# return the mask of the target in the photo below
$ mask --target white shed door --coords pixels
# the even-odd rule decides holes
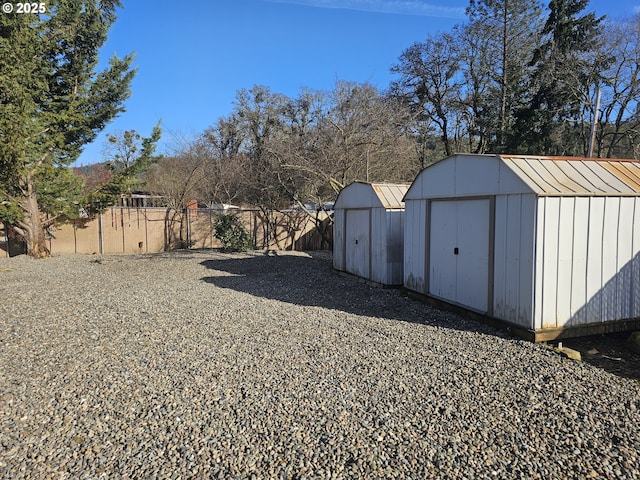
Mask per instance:
[[[346,271],[365,278],[369,278],[370,246],[369,235],[370,237],[370,210],[357,210],[346,210],[345,232],[345,257]]]
[[[431,206],[429,264],[430,265],[429,294],[484,312],[488,311],[489,260],[490,199],[478,199],[476,200],[432,201]]]

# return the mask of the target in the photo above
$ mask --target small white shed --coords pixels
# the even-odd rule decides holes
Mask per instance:
[[[403,197],[409,189],[409,185],[355,182],[342,189],[337,198],[334,207],[334,240],[333,265],[335,269],[347,272],[384,285],[403,285],[403,226],[404,208]]]
[[[524,156],[459,154],[445,159],[422,170],[405,196],[405,222],[404,283],[406,288],[504,321],[533,334],[535,341],[633,328],[640,325],[640,161],[626,160]]]

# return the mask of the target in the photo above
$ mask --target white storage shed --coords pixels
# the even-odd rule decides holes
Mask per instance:
[[[384,285],[403,285],[403,227],[404,207],[403,198],[409,187],[408,185],[355,182],[342,189],[337,198],[334,207],[334,240],[333,265],[335,269],[356,275]]]
[[[502,320],[532,335],[536,341],[608,331],[624,330],[640,326],[640,161],[626,160],[524,156],[459,154],[445,159],[422,170],[405,196],[405,221],[404,284],[406,288]]]

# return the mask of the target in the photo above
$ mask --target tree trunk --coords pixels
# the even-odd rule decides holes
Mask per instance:
[[[27,254],[35,258],[43,258],[51,256],[46,244],[46,238],[44,224],[43,224],[35,191],[33,187],[33,180],[29,175],[25,180],[26,194],[23,202],[24,216],[23,221],[19,223],[19,228],[15,228],[23,237],[26,243],[27,249]]]

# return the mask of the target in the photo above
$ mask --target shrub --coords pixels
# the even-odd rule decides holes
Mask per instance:
[[[235,215],[229,214],[219,216],[215,224],[215,237],[222,241],[222,252],[243,252],[253,247],[251,239],[249,235],[240,221]]]

